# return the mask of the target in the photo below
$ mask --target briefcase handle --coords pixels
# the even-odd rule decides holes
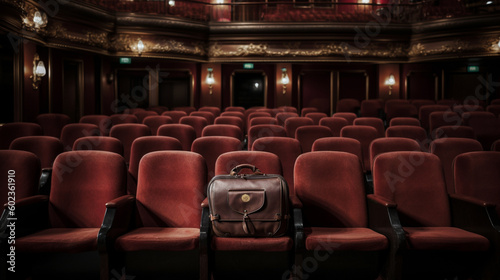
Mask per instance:
[[[253,165],[247,164],[241,164],[236,166],[230,171],[230,175],[233,176],[235,176],[239,174],[239,172],[243,169],[251,169],[253,173],[253,175],[261,175],[263,174],[258,168]]]

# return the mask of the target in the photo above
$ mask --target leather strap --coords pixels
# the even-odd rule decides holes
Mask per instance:
[[[248,215],[245,210],[244,216],[243,214],[243,219],[242,223],[245,234],[250,235],[254,235],[255,233],[255,229]]]
[[[263,174],[258,168],[253,165],[247,164],[241,164],[236,166],[230,171],[230,175],[233,176],[235,176],[239,174],[239,172],[243,169],[251,169],[254,175],[261,175]]]

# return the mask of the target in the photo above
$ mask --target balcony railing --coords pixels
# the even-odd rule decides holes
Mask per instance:
[[[193,0],[175,1],[170,0],[144,1],[110,0],[80,0],[100,7],[110,11],[160,15],[206,22],[367,22],[373,20],[381,20],[399,23],[411,23],[430,20],[459,17],[488,13],[500,12],[500,0],[402,0],[398,1],[386,0],[343,0],[346,2],[311,0],[281,1],[277,0],[245,1],[215,0],[197,1]]]

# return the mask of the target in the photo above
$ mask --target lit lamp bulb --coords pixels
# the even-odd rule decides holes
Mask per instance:
[[[173,6],[171,7],[175,6],[175,1],[171,0],[169,1],[168,2],[169,6]]]
[[[212,90],[213,85],[215,82],[213,74],[213,68],[208,68],[207,71],[208,71],[207,73],[206,82],[209,86],[209,94],[211,94],[213,93]]]
[[[139,38],[137,45],[137,49],[140,55],[143,51],[145,46],[144,45],[143,41],[140,39]]]
[[[287,69],[286,68],[282,68],[282,75],[281,82],[283,85],[283,94],[286,94],[286,87],[289,83],[290,81],[287,73]]]
[[[42,23],[43,22],[41,13],[38,11],[37,10],[34,14],[33,18],[33,22],[38,25],[41,25]]]
[[[385,81],[385,85],[388,85],[389,87],[389,95],[392,95],[392,86],[395,85],[396,81],[395,80],[394,75],[391,74]]]
[[[39,61],[37,66],[35,72],[36,75],[42,77],[46,75],[46,71],[43,61]]]

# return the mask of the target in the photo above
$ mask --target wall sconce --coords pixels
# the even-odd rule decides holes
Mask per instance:
[[[136,46],[137,51],[139,55],[140,56],[144,50],[145,46],[142,40],[139,37],[139,39]]]
[[[29,10],[27,16],[23,17],[23,24],[25,28],[31,31],[35,31],[38,32],[38,31],[46,26],[48,22],[46,13],[38,11],[38,10],[34,8],[30,10]]]
[[[389,87],[389,95],[392,95],[392,86],[395,85],[396,82],[393,74],[391,74],[385,81],[385,85],[388,85]]]
[[[206,82],[209,86],[209,94],[211,95],[213,93],[212,89],[213,85],[215,82],[213,74],[213,68],[207,68],[207,73]]]
[[[33,64],[33,73],[30,77],[30,80],[31,78],[33,82],[32,84],[34,90],[38,89],[40,83],[42,78],[46,74],[46,70],[43,61],[40,60],[39,56],[36,52],[34,57]]]
[[[169,0],[168,2],[169,6],[174,7],[175,5],[175,1],[173,0]]]
[[[283,86],[283,94],[286,94],[286,87],[289,83],[289,78],[287,73],[287,69],[286,68],[282,68],[282,75],[281,82]]]

